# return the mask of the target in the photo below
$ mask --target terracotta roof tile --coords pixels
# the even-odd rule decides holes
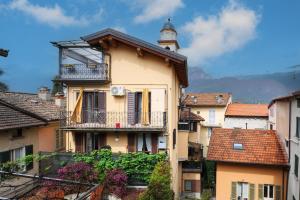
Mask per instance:
[[[275,131],[267,130],[228,129],[217,128],[213,130],[213,132],[209,146],[207,158],[208,160],[224,162],[254,164],[273,165],[288,166],[288,159],[284,147]],[[243,145],[243,149],[239,150],[233,149],[234,143],[238,143]]]
[[[235,103],[231,103],[233,104],[229,104],[225,113],[225,116],[234,116],[251,117],[268,117],[268,104],[247,104]]]
[[[188,93],[184,101],[184,104],[188,106],[220,106],[225,107],[228,103],[230,99],[231,95],[230,93]]]
[[[180,120],[183,121],[190,121],[188,120],[197,121],[205,121],[205,119],[201,117],[201,116],[189,111],[190,110],[183,110],[185,111],[181,111],[180,114]]]

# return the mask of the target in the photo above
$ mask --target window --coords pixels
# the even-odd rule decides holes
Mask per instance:
[[[241,200],[248,200],[249,198],[249,185],[248,183],[244,183],[240,182],[238,183],[237,184],[237,196],[238,198],[236,199]]]
[[[190,180],[185,180],[184,183],[184,191],[191,192],[192,190],[192,181]]]
[[[270,130],[273,130],[273,124],[270,124]]]
[[[296,154],[295,156],[295,160],[293,161],[295,161],[294,166],[294,173],[297,178],[298,176],[298,172],[299,162],[299,158]]]
[[[173,129],[173,149],[175,149],[176,145],[176,129]]]
[[[263,193],[264,195],[264,200],[273,200],[274,198],[274,186],[272,185],[264,185]]]
[[[300,138],[300,117],[296,117],[296,137],[299,138]]]
[[[212,132],[212,128],[208,128],[208,138],[210,139]]]
[[[56,142],[56,149],[59,149],[64,147],[64,135],[63,131],[57,130],[56,131],[56,138],[55,136]]]
[[[214,109],[210,109],[209,112],[209,123],[211,124],[215,124],[215,110]]]
[[[17,161],[25,157],[25,147],[20,147],[22,148],[18,148],[16,149],[10,150],[10,161]],[[19,164],[19,170],[21,171],[25,171],[25,165],[23,164]]]
[[[197,132],[197,122],[191,122],[190,125],[190,131]]]
[[[239,143],[234,143],[233,145],[233,149],[236,150],[243,150],[243,144]]]
[[[300,98],[298,99],[297,100],[297,108],[300,108]]]
[[[23,135],[22,129],[21,128],[19,129],[14,130],[14,132],[12,134],[12,138],[16,138],[24,136]]]

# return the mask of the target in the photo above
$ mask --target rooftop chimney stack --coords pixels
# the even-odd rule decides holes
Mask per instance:
[[[65,105],[65,97],[63,92],[57,92],[55,95],[55,104],[60,107],[64,107]]]
[[[39,89],[38,96],[39,98],[43,100],[49,101],[51,98],[50,89],[47,88],[49,87],[42,87]]]

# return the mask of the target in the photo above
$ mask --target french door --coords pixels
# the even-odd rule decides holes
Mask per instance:
[[[264,200],[274,200],[274,186],[272,185],[264,185]]]
[[[250,184],[246,183],[239,182],[237,185],[237,194],[238,200],[248,200],[249,198],[249,185]]]

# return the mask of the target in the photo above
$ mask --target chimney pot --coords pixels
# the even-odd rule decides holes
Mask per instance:
[[[57,92],[55,95],[55,104],[60,107],[66,106],[65,105],[65,97],[63,92]]]
[[[49,101],[51,98],[50,89],[47,88],[49,87],[42,87],[39,89],[38,96],[39,98],[43,100]]]

